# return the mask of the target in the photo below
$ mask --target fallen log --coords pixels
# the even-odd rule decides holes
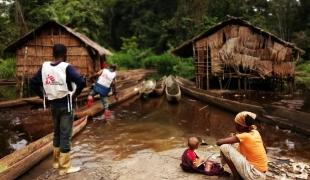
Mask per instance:
[[[52,141],[53,137],[53,133],[52,133],[48,135],[34,142],[33,142],[25,147],[10,154],[0,159],[0,179],[4,179],[9,180],[14,179],[18,177],[24,173],[41,160],[51,153],[53,149]],[[77,121],[74,122],[73,135],[74,136],[79,132],[86,126],[87,122],[87,116],[83,117]]]

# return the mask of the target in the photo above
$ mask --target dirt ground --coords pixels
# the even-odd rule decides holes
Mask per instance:
[[[183,172],[179,165],[180,163],[180,155],[184,150],[184,148],[176,148],[169,150],[160,152],[156,152],[150,149],[142,150],[121,160],[117,160],[113,159],[113,151],[108,151],[98,156],[91,156],[80,158],[73,151],[72,155],[73,159],[72,163],[77,166],[81,166],[82,170],[76,173],[63,176],[59,176],[57,170],[51,168],[52,161],[51,157],[41,163],[34,171],[41,174],[37,176],[36,174],[27,174],[20,179],[28,180],[26,179],[53,180],[55,179],[60,180],[64,179],[73,180],[112,180],[116,179],[121,180],[155,180],[174,179],[183,180],[222,179],[234,179],[231,177],[225,177],[207,176],[199,174]],[[285,162],[287,158],[283,157],[276,159],[269,157],[272,162],[269,162],[269,171],[267,173],[267,179],[307,179],[310,172],[309,164],[297,163],[289,165]],[[213,160],[220,162],[219,151],[218,147],[208,146],[202,146],[197,152],[201,155],[205,155],[205,157],[209,157]],[[230,171],[226,164],[224,167],[226,171],[230,172]],[[298,165],[304,165],[302,170],[298,169]]]
[[[230,178],[208,177],[204,175],[191,173],[187,173],[183,172],[179,165],[180,163],[180,155],[184,150],[184,148],[175,148],[175,149],[159,152],[155,152],[149,149],[140,151],[135,154],[131,155],[127,158],[119,161],[107,157],[112,157],[112,152],[106,152],[106,157],[102,158],[93,159],[93,161],[84,164],[80,162],[83,160],[73,159],[73,164],[78,165],[82,165],[82,170],[79,172],[61,177],[58,175],[56,170],[50,168],[36,179],[51,179],[88,180],[90,179],[95,180],[110,180],[114,179],[125,180],[133,179],[138,180],[143,180],[147,179],[151,180],[164,179],[178,179],[182,180],[193,179],[197,180],[204,179],[228,179]],[[202,148],[197,152],[201,154],[206,154],[206,156],[211,156],[215,158],[220,155],[217,152],[217,147],[209,147],[207,154]],[[50,158],[44,162],[51,164],[51,158]],[[32,177],[29,176],[22,179],[28,179]],[[87,161],[90,161],[91,157],[89,157]]]

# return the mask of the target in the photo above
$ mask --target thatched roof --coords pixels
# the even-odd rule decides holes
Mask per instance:
[[[23,45],[28,41],[33,38],[34,38],[37,33],[48,27],[57,26],[58,26],[72,35],[78,39],[86,45],[95,51],[101,56],[102,55],[112,55],[112,53],[108,50],[104,48],[97,43],[90,39],[86,36],[66,26],[61,24],[54,21],[48,21],[48,22],[31,31],[25,35],[9,45],[7,47],[5,50],[5,52],[13,52],[18,48]]]
[[[193,49],[192,44],[196,41],[203,38],[208,36],[216,32],[222,28],[228,25],[238,25],[250,27],[253,31],[254,32],[258,33],[271,38],[274,41],[284,45],[285,46],[292,48],[292,49],[301,53],[304,53],[304,51],[296,46],[295,44],[285,41],[271,33],[264,30],[253,25],[247,21],[241,19],[236,17],[230,17],[230,19],[219,23],[208,30],[203,32],[200,34],[186,41],[171,51],[173,54],[178,55],[184,57],[188,57],[193,56]]]

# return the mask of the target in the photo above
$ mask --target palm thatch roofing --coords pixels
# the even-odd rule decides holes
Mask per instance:
[[[35,38],[36,34],[47,27],[57,26],[66,31],[78,39],[85,44],[86,47],[89,47],[96,52],[97,52],[97,54],[101,56],[104,55],[112,55],[112,54],[109,50],[104,48],[97,43],[92,40],[83,34],[80,33],[72,29],[71,28],[51,20],[47,22],[35,29],[31,31],[25,35],[14,42],[8,45],[4,51],[7,52],[13,52],[24,44],[29,40]]]
[[[193,49],[192,44],[196,41],[203,38],[208,36],[216,32],[222,28],[228,25],[239,25],[249,27],[255,32],[271,38],[274,41],[284,45],[285,46],[289,47],[298,52],[302,54],[304,53],[304,50],[303,50],[299,48],[294,44],[283,40],[275,35],[271,33],[253,25],[251,23],[240,18],[234,17],[230,17],[230,19],[219,23],[208,30],[203,32],[200,34],[184,42],[171,51],[173,55],[174,54],[183,57],[189,57],[193,56]]]

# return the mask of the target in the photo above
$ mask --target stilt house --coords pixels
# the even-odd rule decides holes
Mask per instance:
[[[247,89],[252,87],[250,85],[261,81],[276,82],[287,82],[290,86],[293,82],[295,73],[295,62],[299,60],[300,55],[303,51],[294,45],[279,38],[272,34],[250,24],[250,23],[239,18],[231,18],[228,20],[220,23],[210,29],[187,41],[174,49],[172,53],[179,56],[186,57],[194,56],[195,66],[195,78],[197,87],[204,89],[217,88],[224,89],[234,85],[237,90],[242,88]]]

